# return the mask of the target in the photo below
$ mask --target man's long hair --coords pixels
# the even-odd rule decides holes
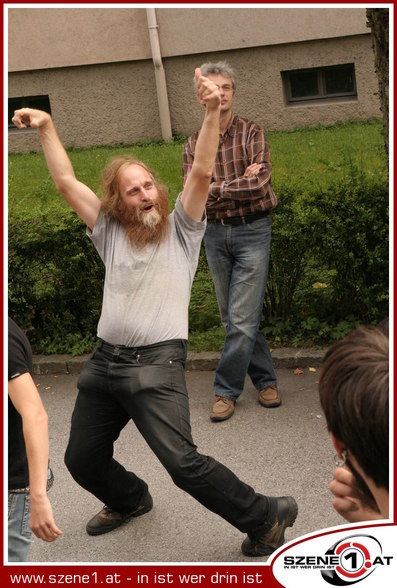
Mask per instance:
[[[320,401],[326,417],[328,430],[345,445],[347,451],[352,453],[364,471],[378,487],[389,488],[389,345],[388,330],[382,324],[376,328],[367,328],[361,327],[351,332],[343,339],[333,344],[325,354],[320,373],[319,385]]]
[[[157,177],[154,171],[144,163],[128,155],[120,155],[109,161],[102,173],[101,192],[102,197],[101,204],[101,209],[104,215],[108,215],[120,221],[121,219],[119,207],[120,203],[119,182],[121,172],[127,167],[132,164],[141,166],[150,174],[151,178],[161,197],[165,200],[169,201],[169,193],[167,188]]]

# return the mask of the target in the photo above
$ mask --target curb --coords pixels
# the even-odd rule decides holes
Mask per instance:
[[[75,357],[71,355],[37,355],[33,356],[33,367],[35,375],[60,374],[79,374],[92,354],[83,355]],[[298,349],[292,348],[280,348],[272,350],[272,356],[274,363],[275,369],[290,369],[299,368],[320,367],[325,349],[302,348]],[[188,352],[186,366],[186,371],[215,371],[220,357],[220,352]]]

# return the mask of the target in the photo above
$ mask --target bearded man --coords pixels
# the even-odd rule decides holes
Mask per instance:
[[[87,231],[106,267],[102,310],[98,328],[98,345],[78,378],[78,394],[72,418],[70,437],[64,461],[76,482],[106,505],[85,525],[88,535],[102,535],[151,510],[153,502],[146,482],[125,468],[113,458],[113,444],[131,418],[176,485],[247,535],[242,548],[246,555],[268,555],[283,543],[285,528],[293,524],[297,514],[297,505],[292,497],[267,497],[256,492],[213,458],[199,454],[191,436],[189,406],[184,373],[188,331],[188,309],[192,282],[197,266],[201,243],[206,224],[205,209],[218,143],[220,111],[219,88],[197,69],[195,73],[199,101],[206,106],[204,120],[196,147],[193,167],[170,215],[168,209],[168,194],[153,172],[142,163],[128,158],[118,158],[110,163],[104,172],[102,201],[86,186],[76,179],[71,163],[60,141],[50,115],[28,108],[16,111],[13,120],[17,128],[37,127],[49,170],[60,193],[87,225]]]

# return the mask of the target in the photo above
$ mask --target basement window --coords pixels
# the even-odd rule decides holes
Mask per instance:
[[[302,102],[328,100],[346,98],[356,98],[357,94],[354,65],[353,63],[339,65],[315,68],[284,71],[281,72],[287,104],[292,104]]]
[[[48,95],[43,95],[39,96],[32,96],[9,98],[8,101],[8,129],[16,129],[15,125],[12,122],[12,118],[14,115],[14,111],[26,107],[42,110],[50,114],[51,114],[50,100]]]

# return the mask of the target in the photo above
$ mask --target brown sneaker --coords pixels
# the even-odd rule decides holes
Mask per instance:
[[[150,511],[153,506],[153,500],[149,492],[148,492],[142,503],[138,505],[132,512],[126,513],[120,513],[110,508],[105,505],[100,512],[95,515],[86,525],[86,530],[89,535],[95,536],[107,533],[117,528],[131,519],[142,515]]]
[[[213,421],[221,421],[225,420],[229,418],[233,415],[234,411],[235,403],[234,401],[225,397],[216,396],[210,415],[210,419]]]
[[[260,404],[267,408],[278,407],[281,403],[281,399],[276,385],[271,385],[266,387],[259,391],[258,398]]]
[[[249,536],[243,541],[241,549],[244,555],[252,557],[264,556],[269,555],[281,546],[285,541],[285,531],[286,527],[292,527],[298,514],[298,507],[294,498],[290,496],[276,498],[277,506],[277,512],[275,520],[271,528],[261,537],[255,539]]]

